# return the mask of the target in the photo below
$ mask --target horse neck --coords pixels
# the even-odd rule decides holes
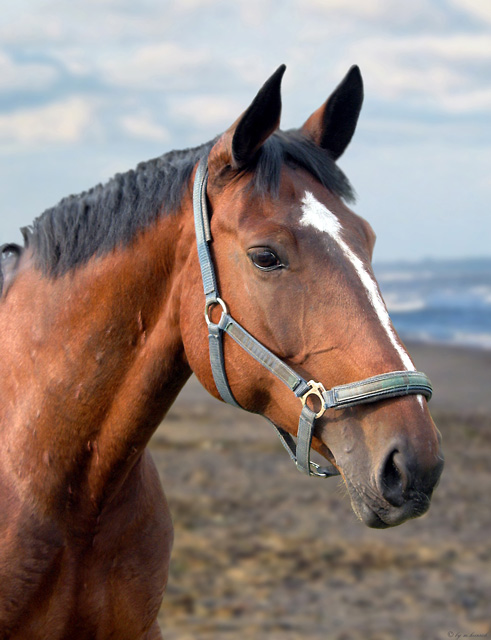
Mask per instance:
[[[4,398],[0,429],[8,432],[15,445],[17,459],[11,466],[31,469],[28,491],[38,491],[59,498],[75,478],[86,484],[91,502],[96,503],[121,482],[140,456],[149,439],[191,373],[185,358],[179,324],[179,304],[182,276],[180,269],[181,242],[189,242],[189,237],[183,239],[184,217],[193,219],[188,207],[176,215],[163,217],[151,228],[143,232],[127,247],[118,249],[58,278],[48,278],[30,266],[28,256],[0,309],[0,347],[4,356],[0,365],[0,391]]]

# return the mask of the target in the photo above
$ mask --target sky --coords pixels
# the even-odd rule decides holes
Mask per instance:
[[[199,145],[225,130],[249,104],[266,79],[284,62],[288,67],[283,82],[282,129],[298,127],[324,102],[352,64],[359,64],[365,83],[365,101],[355,136],[339,163],[358,192],[354,210],[368,220],[378,235],[374,261],[491,257],[491,3],[480,0],[251,0],[18,0],[3,5],[0,31],[0,242],[22,241],[18,230],[67,195],[80,192],[165,151]]]

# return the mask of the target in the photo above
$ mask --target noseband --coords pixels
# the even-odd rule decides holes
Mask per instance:
[[[247,332],[229,313],[226,305],[219,295],[209,244],[212,240],[206,200],[206,189],[208,176],[207,157],[199,162],[194,181],[193,198],[194,217],[198,254],[205,296],[205,318],[208,329],[210,360],[214,380],[218,391],[223,400],[235,406],[240,407],[233,395],[227,380],[223,352],[223,334],[226,333],[248,353],[286,385],[300,399],[302,406],[299,421],[296,444],[293,436],[272,422],[284,446],[299,470],[309,475],[324,477],[339,475],[339,471],[329,463],[321,467],[310,460],[310,450],[316,418],[321,417],[327,409],[342,409],[353,406],[411,394],[422,394],[429,400],[432,394],[431,382],[424,373],[413,371],[396,371],[379,375],[326,390],[321,382],[307,381]],[[211,321],[210,310],[217,305],[221,307],[221,316],[217,324]],[[320,409],[316,412],[308,406],[307,399],[314,395],[320,404]]]

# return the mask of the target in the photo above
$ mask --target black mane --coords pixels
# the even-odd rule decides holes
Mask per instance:
[[[210,152],[215,140],[195,148],[171,152],[152,160],[140,163],[136,169],[123,174],[118,174],[104,185],[99,185],[76,196],[69,196],[34,220],[32,226],[23,230],[26,244],[33,248],[36,266],[46,274],[55,277],[85,263],[94,255],[101,255],[130,242],[138,233],[162,215],[168,215],[178,210],[195,164]],[[269,193],[274,196],[278,193],[282,163],[295,167],[301,167],[310,173],[328,189],[346,200],[353,199],[353,192],[348,180],[326,152],[297,131],[276,133],[265,142],[253,165],[246,170],[253,172],[252,187],[260,194]]]

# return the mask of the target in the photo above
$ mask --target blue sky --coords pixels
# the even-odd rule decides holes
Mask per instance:
[[[386,0],[159,0],[17,0],[3,7],[0,31],[0,241],[20,240],[18,229],[66,195],[82,191],[167,150],[200,144],[227,128],[247,106],[262,84],[281,62],[288,64],[283,86],[283,129],[299,126],[322,103],[353,63],[359,64],[365,81],[365,104],[353,142],[339,162],[359,193],[355,210],[370,221],[378,236],[375,260],[491,256],[491,3],[480,0],[414,0],[406,3]]]

